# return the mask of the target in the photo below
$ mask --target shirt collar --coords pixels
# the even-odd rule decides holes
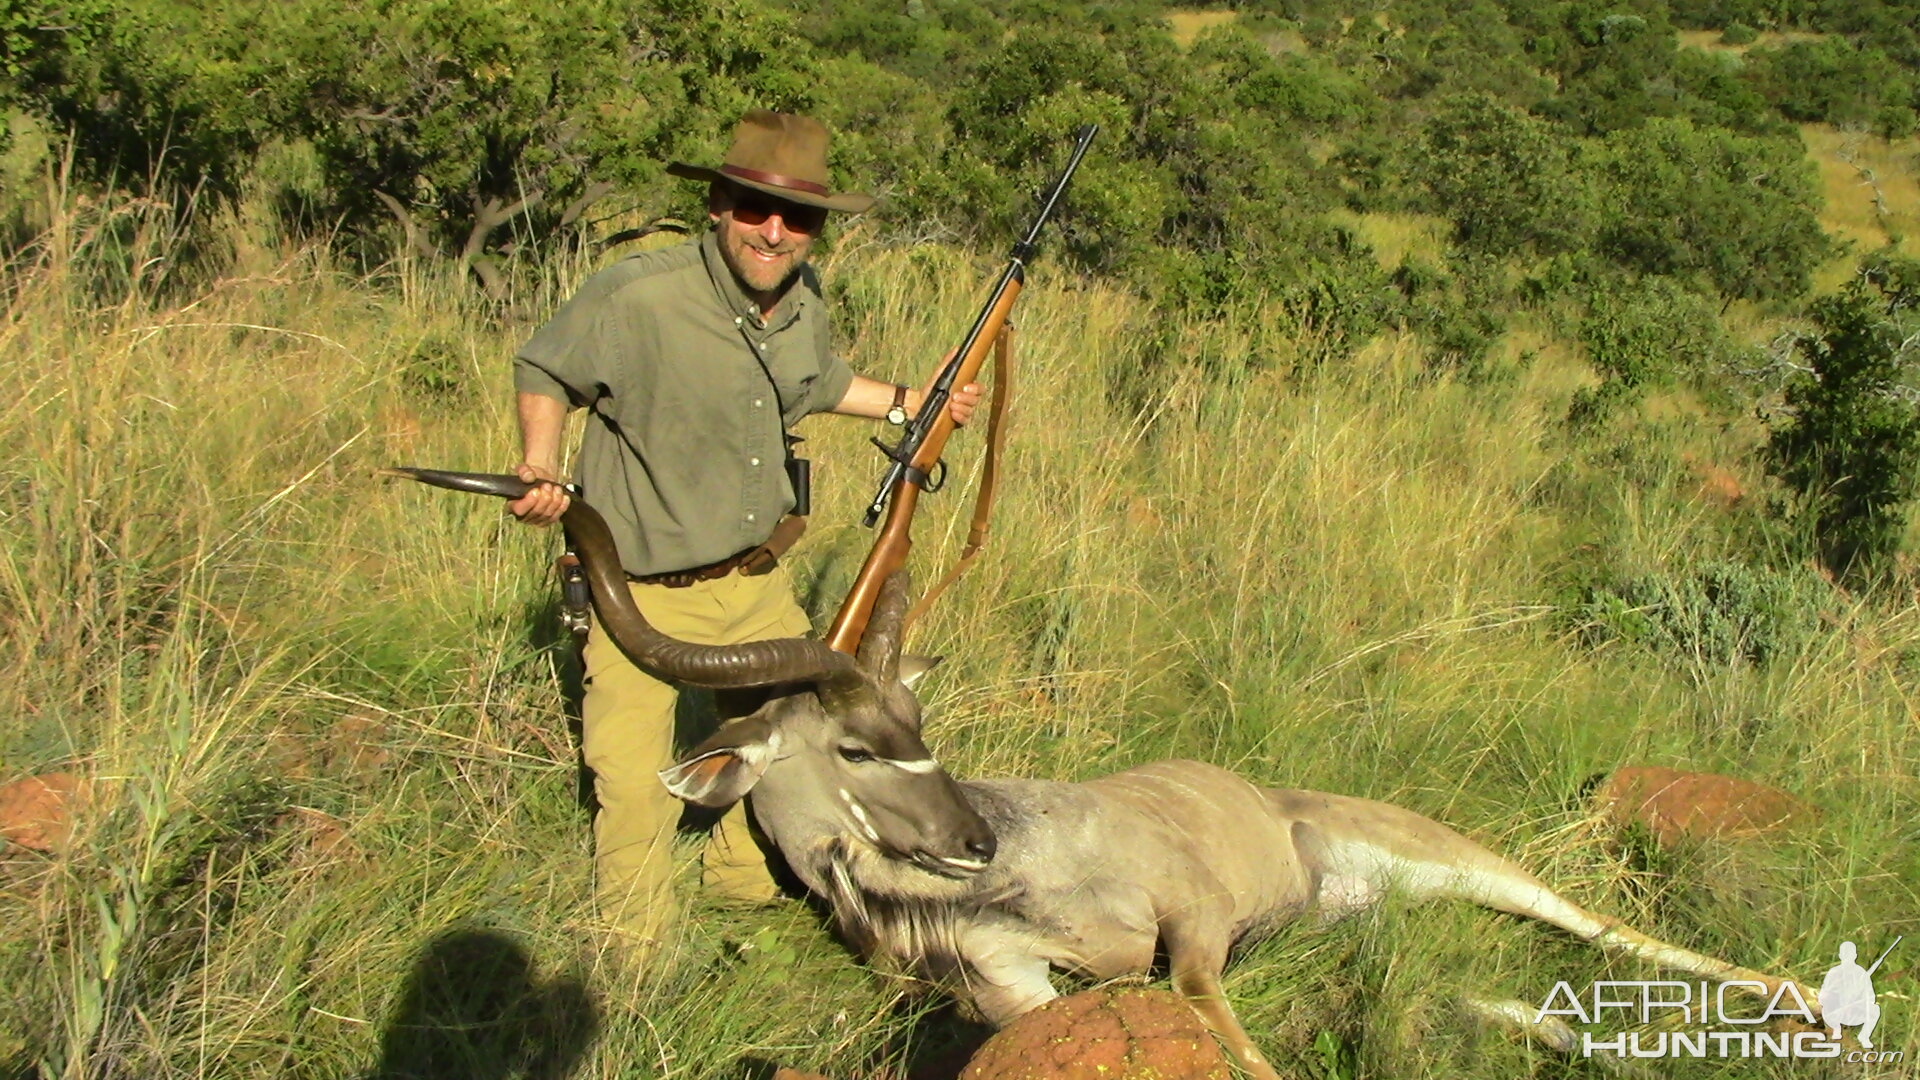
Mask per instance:
[[[758,301],[746,292],[726,262],[720,250],[717,230],[709,229],[700,240],[700,249],[707,272],[722,306],[734,317],[744,316],[757,322],[761,311]],[[803,281],[796,279],[778,305],[767,329],[780,329],[796,319],[808,300],[808,290]],[[807,272],[803,265],[800,275]]]

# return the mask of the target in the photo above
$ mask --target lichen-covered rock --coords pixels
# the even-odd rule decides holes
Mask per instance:
[[[1057,999],[1027,1014],[992,1037],[974,1056],[961,1075],[961,1080],[1230,1080],[1232,1074],[1224,1055],[1193,1009],[1179,996],[1164,990],[1141,988],[1109,988],[1088,991]]]

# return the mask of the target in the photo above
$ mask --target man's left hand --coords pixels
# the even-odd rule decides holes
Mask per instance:
[[[968,423],[981,400],[984,390],[983,385],[976,383],[968,383],[953,389],[949,398],[949,412],[956,426],[963,426]]]

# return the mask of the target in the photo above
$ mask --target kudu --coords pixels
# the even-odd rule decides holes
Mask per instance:
[[[1231,947],[1241,939],[1310,913],[1333,918],[1368,906],[1394,888],[1415,899],[1460,899],[1547,922],[1606,948],[1720,982],[1744,981],[1778,994],[1782,980],[1666,944],[1565,900],[1521,867],[1431,819],[1389,804],[1320,792],[1258,787],[1226,770],[1196,761],[1162,761],[1081,783],[1010,779],[960,782],[959,789],[997,837],[997,853],[989,865],[934,864],[893,854],[908,845],[854,790],[831,779],[847,761],[873,777],[860,790],[878,791],[936,768],[931,761],[895,762],[836,738],[831,717],[791,710],[724,729],[682,764],[661,774],[676,795],[702,805],[720,805],[751,788],[753,814],[808,886],[828,900],[844,932],[871,957],[902,965],[971,999],[990,1022],[1002,1025],[1056,996],[1048,975],[1054,967],[1099,979],[1146,972],[1163,949],[1176,987],[1251,1074],[1278,1080],[1225,1001],[1221,978]],[[1478,1005],[1497,1019],[1527,1027],[1532,1019],[1517,1001]],[[1572,1032],[1556,1021],[1530,1032],[1565,1050]]]
[[[954,782],[921,741],[921,707],[901,675],[900,632],[907,593],[903,573],[888,580],[856,658],[803,638],[714,648],[675,641],[652,629],[631,603],[604,523],[578,499],[564,518],[580,547],[603,626],[636,661],[669,677],[705,686],[794,685],[751,716],[730,723],[660,777],[678,797],[703,807],[727,806],[747,795],[756,820],[805,884],[828,902],[841,929],[868,958],[912,971],[969,998],[989,1021],[1001,1025],[1053,998],[1051,967],[1101,979],[1148,971],[1163,949],[1176,987],[1251,1074],[1278,1080],[1227,1004],[1220,978],[1233,944],[1307,914],[1335,917],[1364,908],[1394,889],[1416,899],[1459,899],[1550,923],[1602,947],[1705,978],[1780,993],[1783,981],[1656,940],[1564,899],[1519,866],[1429,818],[1385,803],[1311,791],[1257,787],[1227,770],[1195,761],[1162,761],[1081,783],[1012,779]],[[513,478],[403,470],[400,474],[459,489],[517,498],[527,486]],[[1506,1001],[1486,1011],[1525,1024],[1520,1003]],[[1565,1025],[1535,1033],[1565,1039]],[[1817,1012],[1815,994],[1796,988]]]

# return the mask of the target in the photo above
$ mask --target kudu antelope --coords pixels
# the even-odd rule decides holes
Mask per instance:
[[[900,635],[907,590],[903,574],[888,581],[856,658],[800,638],[721,648],[681,643],[652,630],[631,603],[604,525],[585,503],[575,499],[565,520],[580,546],[603,626],[639,663],[689,683],[730,687],[794,684],[755,714],[729,724],[660,777],[678,797],[700,806],[724,807],[748,795],[755,819],[805,884],[829,903],[842,930],[869,958],[903,967],[969,998],[989,1021],[1001,1025],[1053,998],[1051,967],[1102,979],[1147,971],[1163,949],[1176,987],[1251,1074],[1279,1080],[1232,1013],[1220,982],[1230,949],[1238,940],[1308,914],[1334,917],[1363,908],[1395,889],[1417,899],[1459,899],[1548,922],[1597,945],[1703,978],[1780,993],[1783,981],[1656,940],[1566,900],[1516,864],[1424,816],[1381,802],[1310,791],[1257,787],[1225,769],[1194,761],[1162,761],[1081,783],[1010,779],[954,782],[921,741],[921,708],[901,676]],[[459,489],[515,497],[527,487],[516,479],[404,470],[400,474]],[[1525,1023],[1519,1002],[1492,1004],[1495,1014]],[[1817,1011],[1816,995],[1801,987],[1802,998]]]
[[[1251,1074],[1278,1080],[1225,1001],[1221,978],[1231,946],[1243,938],[1310,913],[1332,918],[1364,908],[1394,888],[1416,899],[1459,899],[1547,922],[1608,949],[1718,982],[1745,981],[1773,996],[1783,981],[1662,942],[1562,898],[1524,869],[1438,822],[1390,804],[1320,792],[1257,787],[1229,771],[1197,761],[1161,761],[1082,783],[1011,779],[963,781],[956,788],[998,840],[991,860],[925,859],[929,822],[973,820],[945,802],[903,819],[897,792],[940,771],[919,747],[920,710],[899,675],[898,631],[906,587],[898,575],[888,586],[870,632],[878,691],[906,751],[852,732],[831,711],[794,698],[724,729],[661,777],[675,795],[701,806],[724,806],[751,791],[754,817],[808,886],[828,901],[844,933],[870,958],[901,966],[970,998],[987,1020],[1000,1026],[1053,998],[1052,967],[1100,979],[1147,971],[1163,950],[1175,985]],[[1533,1018],[1519,1002],[1480,1002],[1479,1011],[1526,1029]],[[1556,1020],[1528,1032],[1566,1050],[1572,1031]]]

